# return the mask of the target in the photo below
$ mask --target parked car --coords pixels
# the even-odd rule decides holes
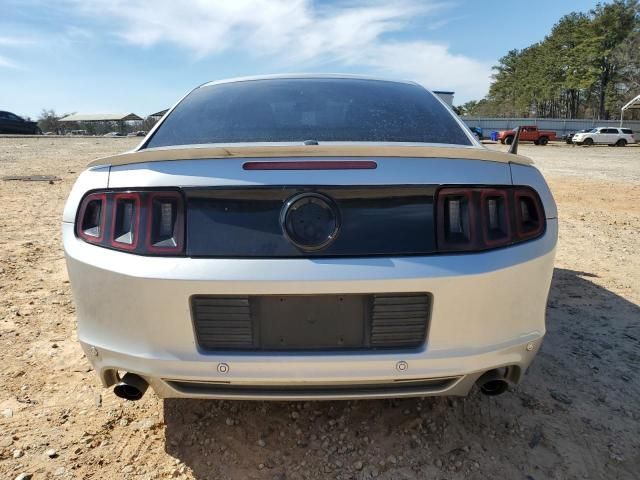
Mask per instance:
[[[469,127],[470,130],[477,140],[481,140],[482,138],[482,129],[479,127]]]
[[[635,143],[635,137],[631,129],[610,127],[597,127],[586,132],[573,135],[572,142],[578,145],[584,145],[605,144],[611,146],[623,147],[630,143]]]
[[[145,137],[147,132],[143,131],[134,131],[136,132],[131,132],[126,135],[129,137]]]
[[[467,394],[476,383],[489,396],[504,392],[508,384],[520,381],[539,348],[545,332],[545,309],[553,270],[558,228],[556,205],[542,176],[527,157],[486,149],[435,95],[414,83],[329,75],[285,75],[211,82],[193,90],[168,113],[135,150],[94,161],[75,183],[63,213],[63,242],[77,313],[79,341],[105,387],[115,385],[115,394],[136,401],[150,385],[159,396],[240,399],[343,399]]]
[[[0,134],[12,134],[41,135],[42,133],[36,122],[26,120],[19,116],[7,111],[0,111]]]
[[[103,135],[103,137],[123,137],[124,135],[123,133],[114,131],[115,132],[109,132]]]
[[[588,132],[590,130],[588,129],[581,129],[583,130],[579,130],[576,132],[570,132],[567,134],[562,136],[562,139],[568,144],[573,144],[572,139],[575,134]]]
[[[537,145],[546,145],[549,141],[556,140],[556,133],[553,131],[539,130],[537,126],[522,126],[520,130],[519,142],[532,142]],[[516,132],[514,128],[510,130],[507,130],[498,132],[497,139],[503,144],[511,145],[514,139]]]

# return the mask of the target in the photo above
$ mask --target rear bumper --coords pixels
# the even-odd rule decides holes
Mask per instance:
[[[434,395],[465,395],[482,373],[493,368],[509,367],[508,381],[517,382],[534,357],[545,331],[544,318],[557,238],[557,219],[548,219],[546,234],[535,241],[499,250],[475,254],[385,258],[238,260],[142,257],[104,249],[84,243],[75,237],[72,224],[63,224],[64,243],[78,318],[78,338],[106,387],[116,382],[116,371],[130,371],[145,377],[160,397],[234,398],[238,399],[369,398]],[[306,294],[383,293],[387,292],[428,292],[434,297],[427,341],[421,349],[406,351],[335,353],[284,353],[202,352],[196,343],[188,302],[193,294]],[[398,362],[406,362],[407,369],[398,369]]]
[[[401,353],[338,355],[290,355],[285,357],[237,355],[208,356],[198,360],[185,360],[140,357],[107,350],[81,342],[86,354],[98,372],[105,387],[116,383],[115,370],[134,372],[145,378],[160,398],[193,398],[255,400],[323,400],[451,395],[465,396],[482,374],[495,368],[508,367],[507,381],[517,383],[536,355],[542,340],[542,335],[533,333],[511,344],[494,346],[487,351],[464,356],[432,356],[425,353]],[[222,362],[230,368],[226,374],[218,373],[218,367]],[[405,362],[408,368],[401,372],[397,367],[399,362]]]

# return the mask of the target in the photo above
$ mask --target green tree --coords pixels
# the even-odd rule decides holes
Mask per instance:
[[[607,94],[611,94],[614,83],[619,80],[619,74],[625,67],[617,62],[615,52],[639,27],[639,5],[637,0],[616,0],[610,4],[599,4],[590,12],[592,17],[591,25],[592,39],[589,43],[592,49],[591,61],[598,74],[597,88],[598,98],[598,118],[608,118],[607,103]]]
[[[574,12],[562,17],[543,40],[521,50],[511,50],[493,67],[494,73],[487,98],[464,107],[462,113],[466,115],[477,115],[483,114],[505,116],[577,118],[581,116],[608,118],[611,112],[617,112],[623,101],[632,97],[640,82],[640,9],[638,0],[615,0],[611,3],[599,4],[587,13]]]
[[[38,125],[43,132],[52,131],[57,133],[60,127],[59,119],[62,117],[59,117],[53,109],[43,109],[38,118]]]

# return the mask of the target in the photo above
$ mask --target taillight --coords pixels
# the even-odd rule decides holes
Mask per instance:
[[[514,193],[516,226],[517,237],[521,239],[527,239],[535,237],[542,233],[544,226],[544,222],[542,208],[538,197],[532,190],[516,190]]]
[[[149,195],[148,211],[150,212],[150,220],[147,224],[146,247],[150,252],[157,253],[169,253],[182,251],[183,247],[184,227],[184,220],[182,196],[176,192],[158,192]]]
[[[94,193],[85,197],[82,203],[79,211],[79,215],[77,223],[77,234],[86,241],[92,243],[102,243],[104,236],[106,211],[106,195],[103,193]]]
[[[141,202],[139,193],[115,193],[112,198],[112,215],[110,242],[112,247],[128,250],[134,250],[137,248],[140,228],[140,206]]]
[[[438,251],[476,251],[505,246],[537,237],[543,233],[545,226],[544,211],[538,195],[528,187],[458,187],[440,189],[437,195],[436,206],[436,226],[438,246]]]
[[[509,216],[509,209],[510,203],[508,193],[503,190],[492,189],[488,190],[483,190],[480,194],[480,201],[482,232],[482,238],[486,246],[500,246],[501,244],[508,243],[511,237],[511,222]]]
[[[112,249],[122,250],[145,255],[171,255],[178,256],[184,254],[184,237],[185,221],[184,202],[182,194],[177,191],[165,190],[163,191],[110,191],[89,193],[81,202],[76,223],[76,232],[79,237],[88,242]]]
[[[475,212],[472,208],[472,195],[470,191],[462,189],[447,189],[445,194],[439,196],[438,208],[438,212],[437,216],[442,224],[442,228],[438,228],[438,243],[441,245],[449,245],[452,249],[463,250],[468,250],[473,248],[473,243],[472,241],[475,236]]]

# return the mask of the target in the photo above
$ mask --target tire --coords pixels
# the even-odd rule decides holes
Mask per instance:
[[[625,139],[620,139],[616,142],[615,146],[618,147],[624,147],[628,144],[627,143]]]
[[[539,143],[540,145],[539,140],[534,140],[534,144],[537,145],[539,145]]]
[[[538,143],[539,145],[543,146],[547,145],[549,140],[548,137],[544,137],[544,136],[539,138]]]
[[[586,138],[583,143],[583,144],[587,146],[591,146],[594,145],[594,142],[592,138]]]
[[[513,136],[509,136],[505,138],[505,142],[507,145],[511,145],[513,143],[514,139],[514,137]]]

